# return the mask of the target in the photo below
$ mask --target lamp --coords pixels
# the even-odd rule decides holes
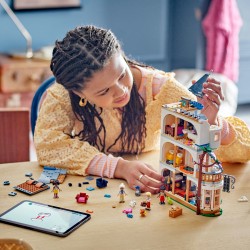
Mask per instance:
[[[15,54],[15,56],[28,58],[32,58],[33,56],[32,43],[32,39],[30,34],[23,25],[14,13],[9,6],[4,0],[0,0],[0,3],[8,15],[12,20],[16,26],[19,30],[26,40],[26,51],[25,55],[19,54]]]

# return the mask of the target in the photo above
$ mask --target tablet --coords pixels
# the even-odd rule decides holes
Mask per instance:
[[[64,237],[68,235],[77,228],[86,222],[91,218],[91,215],[83,212],[71,210],[63,208],[45,204],[40,203],[28,200],[24,200],[0,215],[0,222],[22,227],[54,235]]]

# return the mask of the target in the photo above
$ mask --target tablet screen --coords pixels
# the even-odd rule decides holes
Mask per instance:
[[[75,229],[90,219],[90,215],[82,212],[71,210],[53,206],[31,201],[26,200],[21,202],[1,215],[0,216],[0,221],[7,223],[16,225],[56,235],[61,236],[65,236],[72,232]]]

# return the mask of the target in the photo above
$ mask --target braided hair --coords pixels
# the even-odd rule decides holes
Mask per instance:
[[[73,111],[77,119],[83,122],[83,130],[77,135],[80,140],[86,141],[91,145],[96,147],[102,152],[112,152],[112,147],[116,144],[118,140],[121,140],[121,154],[126,153],[140,153],[145,146],[146,129],[145,102],[139,94],[135,82],[131,91],[131,96],[130,100],[126,106],[122,108],[122,116],[121,133],[111,146],[106,149],[106,129],[101,117],[102,109],[88,102],[83,108],[79,106],[80,97],[74,91],[79,92],[83,90],[87,81],[92,77],[94,73],[102,69],[108,62],[115,53],[119,52],[123,53],[120,45],[114,34],[109,30],[90,25],[88,26],[80,26],[68,32],[62,41],[56,41],[53,53],[50,67],[56,79],[57,83],[61,84],[68,90]],[[128,59],[124,56],[128,64],[134,64],[141,65],[136,62]],[[103,136],[100,135],[103,131]]]

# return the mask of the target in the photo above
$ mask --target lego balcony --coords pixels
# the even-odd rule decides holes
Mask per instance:
[[[165,165],[169,167],[170,169],[172,168],[177,170],[188,175],[194,175],[195,169],[196,169],[194,165],[195,165],[194,160],[190,152],[170,142],[165,142],[162,146],[161,158],[161,162]]]
[[[211,127],[207,120],[204,120],[202,123],[196,122],[192,120],[188,121],[181,118],[172,114],[166,114],[163,120],[162,129],[163,127],[162,134],[169,137],[173,140],[180,142],[186,146],[191,147],[197,149],[197,145],[210,145],[211,148],[216,149],[219,147],[221,138],[220,131],[220,127],[213,125]]]

